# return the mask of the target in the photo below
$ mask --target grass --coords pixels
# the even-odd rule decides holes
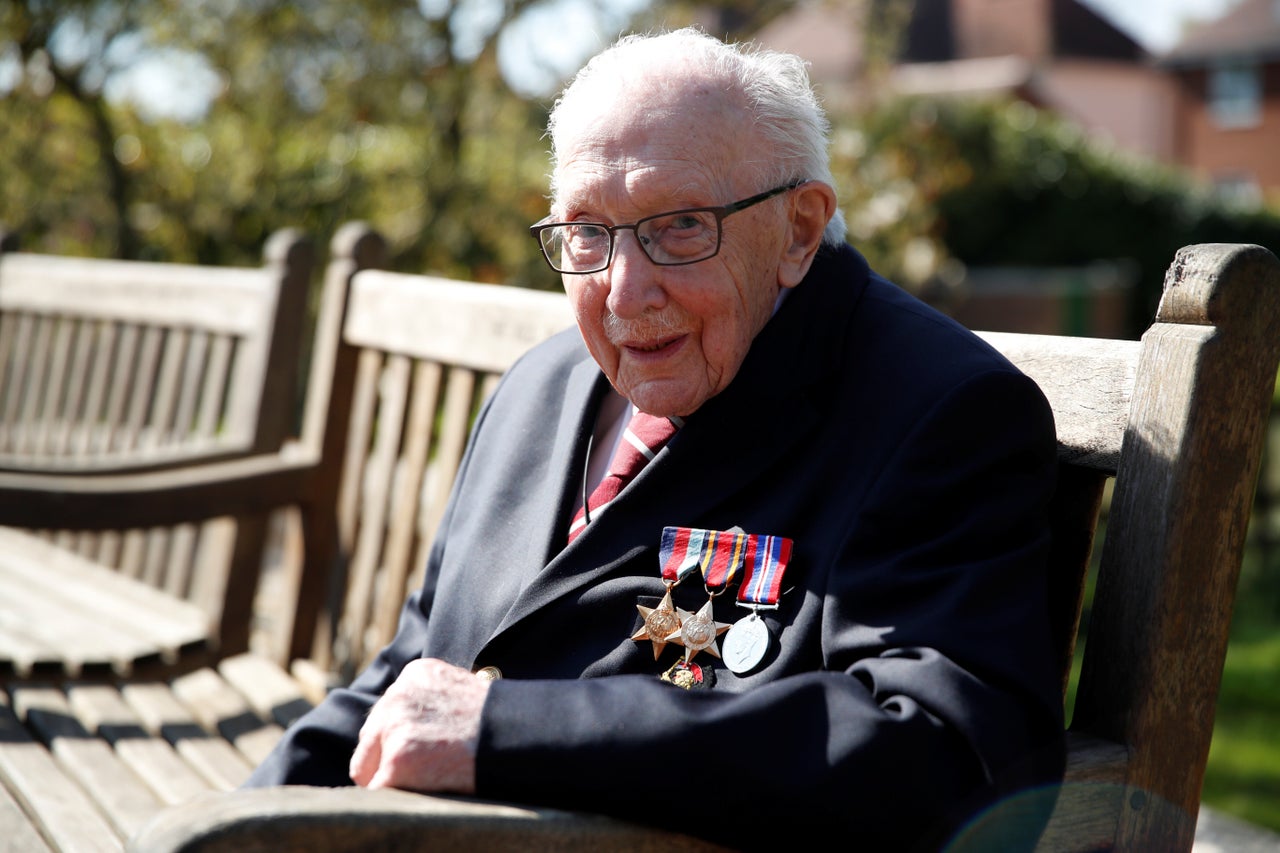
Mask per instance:
[[[1219,698],[1202,799],[1213,808],[1280,832],[1280,615],[1271,596],[1250,595],[1250,589],[1243,587],[1233,623]]]

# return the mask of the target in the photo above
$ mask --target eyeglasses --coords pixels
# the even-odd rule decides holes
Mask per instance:
[[[707,260],[719,252],[722,234],[721,222],[728,216],[800,186],[805,178],[723,206],[692,208],[657,214],[630,224],[612,226],[594,222],[540,222],[530,227],[531,235],[539,241],[544,257],[556,272],[571,274],[588,274],[602,271],[611,264],[616,242],[616,231],[632,230],[643,253],[656,265],[669,266],[685,265]]]

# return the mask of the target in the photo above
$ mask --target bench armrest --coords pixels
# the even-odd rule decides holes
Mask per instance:
[[[318,468],[316,456],[299,448],[218,462],[202,463],[158,471],[126,474],[36,474],[0,472],[0,524],[35,528],[56,527],[90,530],[161,526],[262,512],[301,500]]]
[[[286,787],[205,795],[155,816],[128,844],[130,853],[170,853],[199,850],[203,853],[238,853],[246,849],[303,849],[319,853],[338,850],[379,849],[520,851],[532,850],[583,851],[671,851],[675,853],[711,853],[725,849],[697,839],[606,818],[548,809],[515,806],[468,799],[421,795],[395,790],[337,789]]]

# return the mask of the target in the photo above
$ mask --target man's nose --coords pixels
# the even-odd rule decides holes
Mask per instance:
[[[651,308],[661,308],[665,302],[665,294],[659,281],[661,268],[653,263],[644,252],[634,231],[619,231],[615,236],[614,256],[607,272],[609,279],[609,294],[606,307],[616,316],[624,318],[638,317]]]

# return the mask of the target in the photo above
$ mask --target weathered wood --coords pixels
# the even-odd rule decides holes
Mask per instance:
[[[234,853],[288,849],[315,851],[365,850],[453,851],[457,850],[516,851],[611,851],[615,853],[712,853],[726,849],[698,839],[617,821],[554,810],[411,794],[395,790],[325,789],[286,787],[202,798],[186,809],[164,813],[128,844],[131,853],[191,852]]]
[[[279,724],[265,720],[256,714],[245,698],[235,690],[213,670],[202,669],[176,678],[171,685],[173,694],[206,730],[217,734],[232,744],[254,765],[264,759],[284,731]]]
[[[432,441],[442,373],[441,366],[433,362],[418,362],[414,368],[409,416],[406,426],[406,442],[402,457],[397,467],[395,487],[390,511],[393,515],[388,524],[383,562],[385,567],[372,619],[369,643],[370,649],[381,649],[392,639],[414,570],[413,561],[417,554],[413,546],[418,539],[416,522]]]
[[[352,222],[339,229],[331,243],[331,261],[326,270],[304,418],[303,441],[323,462],[307,494],[314,498],[301,506],[303,541],[310,565],[301,573],[292,630],[280,644],[290,651],[287,660],[314,655],[326,670],[331,664],[330,647],[339,607],[325,605],[341,596],[355,532],[348,524],[351,516],[347,511],[355,499],[355,482],[348,465],[333,461],[346,458],[347,447],[363,448],[349,433],[357,369],[356,352],[341,339],[351,279],[358,271],[382,265],[386,254],[385,241],[365,223]]]
[[[316,453],[286,459],[285,443],[294,432],[296,380],[311,263],[309,244],[293,231],[269,240],[259,269],[220,269],[0,254],[0,524],[27,526],[28,532],[0,527],[0,671],[8,676],[77,675],[99,681],[185,671],[246,648],[268,513],[301,493],[316,469]],[[203,790],[230,790],[247,778],[251,763],[224,738],[204,730],[165,684],[38,686],[17,681],[11,688],[22,722],[5,705],[0,723],[0,780],[13,799],[0,804],[0,828],[23,840],[35,832],[56,850],[111,850],[163,806],[184,802]],[[263,736],[242,735],[256,759],[267,746]],[[19,809],[25,825],[8,815]]]
[[[1170,270],[1155,325],[1144,335],[1132,407],[1112,501],[1073,724],[1073,728],[1132,746],[1117,847],[1128,849],[1186,850],[1191,847],[1247,525],[1280,351],[1280,269],[1273,255],[1260,247],[1207,245],[1181,249]]]
[[[211,789],[209,783],[181,758],[170,743],[148,732],[137,714],[125,701],[116,687],[109,685],[75,685],[66,690],[68,706],[85,730],[109,744],[121,762],[138,776],[160,802],[166,805],[177,805]]]
[[[392,489],[391,484],[400,448],[411,365],[406,358],[393,356],[375,370],[361,373],[376,386],[379,401],[373,445],[360,486],[360,524],[354,552],[351,560],[346,602],[338,631],[348,644],[350,657],[362,662],[370,652],[366,640],[372,609],[371,601],[377,596],[384,542],[386,537],[386,521]]]
[[[105,816],[118,836],[125,839],[134,833],[164,805],[116,755],[107,741],[92,736],[74,715],[65,695],[56,687],[20,686],[11,689],[14,710],[32,732],[36,732],[71,778],[77,781]]]
[[[251,654],[244,654],[225,659],[218,664],[218,674],[240,694],[259,717],[273,722],[282,727],[288,727],[310,708],[311,704],[304,696],[297,681],[274,663],[259,656]]]
[[[13,799],[4,787],[0,784],[0,853],[47,853],[50,849],[29,817]]]
[[[59,766],[50,751],[31,737],[13,713],[7,695],[0,691],[0,782],[9,790],[44,839],[56,850],[110,853],[122,849],[122,842],[85,793]]]
[[[485,371],[501,372],[528,349],[553,334],[573,325],[573,315],[563,295],[501,286],[477,285],[432,277],[367,270],[357,276],[359,282],[351,293],[344,337],[352,346],[363,346]],[[431,304],[431,312],[404,314],[405,304]]]
[[[60,583],[57,574],[4,566],[4,584],[31,581],[11,593],[0,584],[0,640],[18,656],[6,666],[23,673],[62,663],[66,674],[80,676],[99,666],[123,674],[152,659],[177,671],[204,664],[211,655],[245,650],[268,513],[298,493],[299,480],[287,474],[243,501],[218,490],[228,488],[226,475],[192,476],[193,467],[253,459],[259,477],[276,478],[261,466],[279,463],[282,448],[294,432],[296,383],[312,259],[310,242],[288,229],[269,239],[258,268],[222,268],[70,258],[20,253],[0,253],[0,524],[42,531],[48,540],[161,591],[166,597],[132,607],[112,592],[96,608],[87,600],[111,585],[98,577]],[[197,637],[166,635],[167,618],[148,620],[145,611],[188,615],[190,601],[204,610]],[[220,516],[235,524],[231,540],[222,546],[222,527],[207,524]],[[166,484],[179,484],[183,498],[165,494]],[[110,531],[98,548],[96,531]],[[201,487],[216,480],[213,493]]]
[[[1114,473],[1119,457],[1135,380],[1139,342],[1129,341],[981,332],[981,336],[998,349],[1041,387],[1053,407],[1058,435],[1060,458],[1074,465]]]
[[[148,733],[169,743],[188,765],[215,790],[231,790],[243,783],[251,771],[251,765],[244,755],[227,741],[206,729],[187,706],[176,697],[167,685],[157,682],[127,684],[121,688],[122,697],[138,718]]]
[[[216,455],[276,449],[292,427],[295,372],[311,261],[309,245],[294,232],[281,232],[267,243],[262,268],[224,268],[66,258],[18,253],[0,254],[0,344],[7,369],[0,372],[0,470],[125,470],[185,462]],[[202,357],[190,367],[205,373],[202,401],[190,396],[201,384],[177,386],[193,353]],[[179,395],[186,394],[183,411],[201,410],[200,430],[188,421],[178,430],[174,419]],[[205,342],[194,348],[187,345],[192,336],[216,339],[215,356],[204,363]],[[91,362],[93,374],[84,391],[85,366]],[[74,441],[58,440],[58,436],[80,436]]]
[[[140,665],[156,661],[174,661],[183,651],[196,652],[211,644],[208,620],[202,610],[20,531],[0,527],[0,587],[6,592],[0,600],[0,659],[11,661],[18,673],[26,674],[39,667],[60,667],[69,674],[80,675],[86,670],[101,670],[127,675]]]
[[[0,475],[0,519],[20,527],[31,527],[51,517],[68,520],[68,525],[86,530],[130,532],[131,528],[144,524],[172,525],[225,515],[252,514],[290,503],[300,493],[305,493],[318,476],[316,459],[304,453],[272,453],[174,470],[154,471],[127,476],[100,477],[89,475],[19,474]]]

